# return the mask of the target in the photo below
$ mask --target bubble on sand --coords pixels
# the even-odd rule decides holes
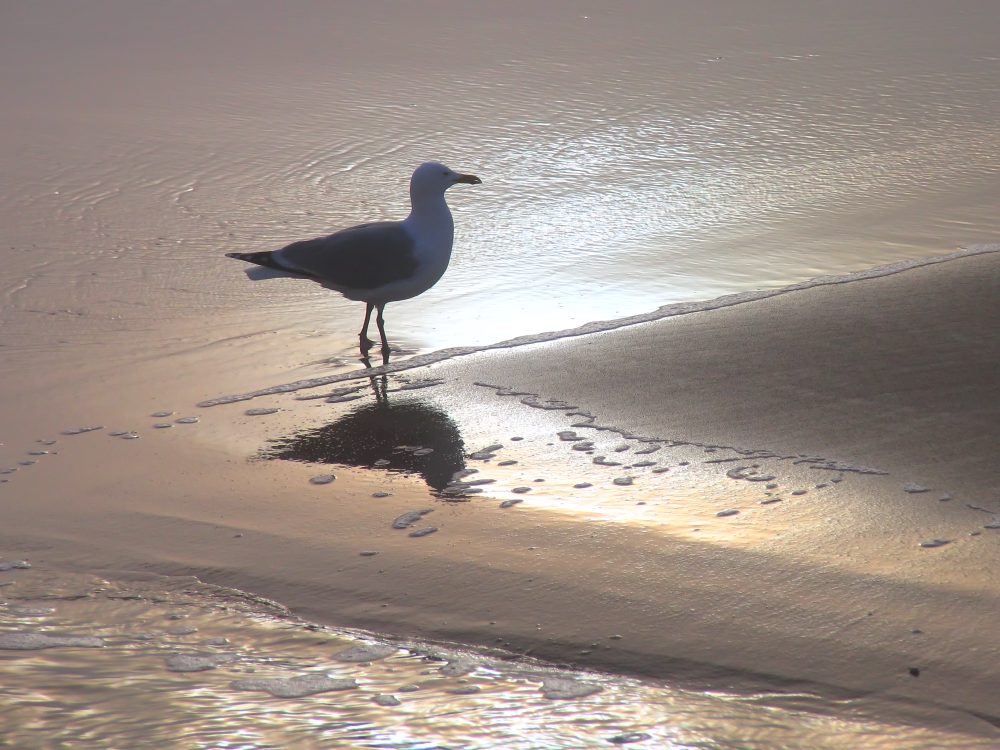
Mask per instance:
[[[310,478],[309,483],[316,485],[323,485],[328,484],[336,480],[336,476],[332,474],[322,474]]]
[[[158,411],[151,414],[150,416],[156,418],[163,418],[171,416],[174,414],[174,411],[165,410],[163,411]]]
[[[397,653],[398,649],[390,644],[359,644],[345,649],[333,655],[333,659],[343,662],[356,663],[364,663],[376,661],[386,658]]]
[[[404,529],[408,528],[418,521],[424,516],[432,512],[433,509],[422,509],[424,510],[411,511],[403,514],[397,517],[392,521],[391,526],[395,529]]]
[[[620,745],[643,741],[651,739],[651,735],[641,732],[627,732],[611,737],[608,741],[613,744]]]
[[[581,482],[573,485],[574,489],[584,489],[589,488],[593,486],[590,482]]]
[[[174,425],[171,423],[154,423],[152,426],[157,429],[165,429],[170,428]]]
[[[952,496],[948,493],[943,493],[938,499],[943,502],[951,501],[953,499]]]
[[[178,418],[174,423],[181,424],[192,424],[200,422],[200,418],[195,416],[186,417]]]
[[[512,498],[514,499],[509,499],[502,502],[499,507],[502,509],[506,509],[514,506],[524,501],[520,498]]]
[[[558,677],[550,676],[543,679],[541,690],[545,698],[553,700],[583,698],[597,693],[603,690],[600,686],[565,677]]]
[[[31,564],[24,560],[16,560],[18,561],[4,562],[0,562],[0,571],[6,571],[14,569],[31,569]]]
[[[15,605],[7,606],[7,611],[9,614],[21,617],[43,617],[51,614],[55,612],[55,608],[41,607],[35,607]]]
[[[378,551],[372,550],[363,550],[359,552],[360,556],[370,557],[378,554]]]
[[[393,707],[401,705],[400,700],[391,694],[376,694],[372,699],[373,702],[382,707]]]
[[[747,466],[739,466],[727,471],[726,476],[732,479],[740,480],[772,482],[776,477],[770,474],[759,474],[757,467]]]
[[[324,674],[309,674],[288,678],[261,678],[241,680],[237,680],[230,683],[230,687],[236,690],[251,691],[263,691],[280,698],[299,698],[323,692],[347,690],[357,688],[359,684],[352,678],[334,678]]]
[[[486,447],[469,454],[469,458],[473,460],[490,460],[495,458],[495,453],[503,448],[503,444],[492,444]]]
[[[423,537],[434,533],[440,530],[436,527],[425,527],[420,529],[414,530],[407,535],[411,537],[418,538]]]
[[[760,501],[760,504],[763,505],[771,504],[783,501],[783,498],[779,497],[772,497],[770,498],[766,498]]]
[[[18,464],[22,466],[29,466],[37,464],[37,460],[22,460],[24,461],[19,461]]]
[[[387,459],[378,459],[371,464],[375,467],[381,468],[390,465],[392,462]]]
[[[440,674],[445,676],[454,677],[458,677],[466,675],[476,670],[479,666],[477,662],[472,659],[465,657],[458,657],[451,660],[440,669]]]
[[[741,512],[737,509],[727,509],[716,512],[716,517],[724,517],[733,516],[738,514]]]
[[[197,672],[215,669],[218,665],[232,661],[236,658],[234,654],[190,653],[175,653],[165,658],[166,669],[173,672]]]
[[[929,491],[929,488],[915,483],[907,483],[903,486],[903,490],[908,493],[921,493]]]
[[[420,389],[437,386],[445,383],[444,379],[438,378],[425,378],[421,379],[415,379],[404,383],[397,389],[403,391]]]
[[[920,543],[919,546],[923,548],[934,548],[943,546],[951,543],[952,540],[937,538],[931,540],[925,541]]]
[[[27,452],[27,455],[38,456],[51,455],[51,452],[46,450],[33,450]]]
[[[100,424],[96,426],[87,426],[67,429],[61,433],[65,435],[77,435],[104,429]]]
[[[576,406],[564,401],[558,400],[544,400],[535,395],[529,395],[521,399],[521,403],[531,407],[546,410],[569,410],[576,409]]]
[[[245,410],[244,414],[248,416],[261,416],[273,414],[278,412],[280,410],[277,408],[253,408]]]
[[[11,474],[17,471],[17,467],[12,467],[14,468],[9,468],[1,470],[0,469],[0,474],[4,475],[9,474]]]
[[[105,645],[102,638],[87,636],[62,636],[40,633],[2,633],[0,637],[0,649],[9,650],[36,650],[60,647],[75,647],[100,648]]]
[[[519,486],[511,489],[511,492],[517,494],[524,494],[530,492],[532,488],[525,486]]]
[[[138,433],[134,431],[129,431],[118,435],[121,439],[128,440],[132,440],[137,439],[140,437]]]
[[[618,477],[612,480],[612,484],[619,486],[629,486],[633,484],[633,477]]]
[[[413,456],[422,456],[429,455],[434,452],[434,448],[425,447],[419,448],[413,452]]]

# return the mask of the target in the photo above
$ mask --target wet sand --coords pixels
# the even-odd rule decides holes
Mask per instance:
[[[42,566],[186,575],[274,599],[310,621],[530,655],[556,663],[662,678],[687,687],[804,693],[820,702],[844,700],[860,712],[992,738],[1000,711],[992,630],[997,592],[991,571],[999,561],[994,527],[1000,508],[991,450],[998,443],[994,373],[1000,350],[989,337],[1000,278],[1000,254],[991,251],[871,279],[828,285],[600,334],[470,356],[391,377],[389,402],[432,403],[451,418],[464,446],[463,463],[497,480],[463,502],[443,501],[415,468],[405,473],[258,458],[269,442],[341,420],[373,399],[366,376],[358,403],[295,399],[325,392],[313,388],[203,409],[190,406],[207,396],[236,392],[245,362],[216,360],[213,383],[204,383],[207,354],[198,348],[173,359],[169,418],[148,416],[164,406],[164,393],[150,393],[160,361],[116,371],[114,393],[92,372],[70,394],[54,391],[46,414],[13,413],[36,431],[4,442],[2,458],[9,465],[50,437],[58,441],[0,485],[5,523],[0,538],[4,559],[24,558]],[[432,511],[409,528],[391,528],[394,518],[424,508]],[[572,431],[594,441],[593,452],[573,451]],[[643,446],[656,447],[651,466],[635,466]],[[58,434],[78,424],[105,427],[79,436]],[[115,428],[138,430],[137,441],[108,435]],[[503,396],[477,382],[515,389],[522,395]],[[199,423],[152,428],[191,414]],[[325,486],[309,480],[332,470],[338,478]],[[492,443],[503,446],[476,460],[475,451]],[[441,384],[407,390],[413,384],[431,377]],[[410,531],[430,526],[438,531],[414,539]],[[524,502],[501,510],[500,501],[517,497]],[[278,411],[250,417],[253,408]]]

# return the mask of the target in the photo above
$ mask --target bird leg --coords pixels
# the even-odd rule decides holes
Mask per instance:
[[[377,306],[377,313],[376,320],[381,339],[383,359],[387,359],[390,352],[390,348],[385,334],[383,313],[385,305],[384,303]]]
[[[374,308],[374,303],[366,303],[366,312],[363,326],[361,331],[359,334],[359,344],[362,355],[366,356],[369,349],[373,346],[374,342],[367,338],[367,332],[369,325],[371,314]]]

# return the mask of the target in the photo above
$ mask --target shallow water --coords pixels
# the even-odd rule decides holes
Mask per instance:
[[[133,338],[167,321],[251,309],[243,333],[267,329],[317,332],[347,349],[361,317],[357,306],[304,282],[249,283],[223,251],[265,249],[365,220],[399,217],[405,212],[407,175],[415,164],[433,157],[484,177],[484,185],[450,191],[459,233],[452,267],[439,285],[422,298],[389,307],[392,340],[419,349],[483,343],[640,312],[671,302],[700,299],[933,254],[996,237],[1000,57],[994,53],[995,7],[980,3],[920,7],[901,1],[806,9],[793,1],[707,6],[701,3],[630,4],[627,12],[574,2],[480,8],[454,3],[273,8],[265,3],[175,3],[166,8],[113,2],[85,7],[56,1],[5,9],[1,49],[8,102],[0,124],[7,145],[0,194],[5,227],[5,345],[32,348]],[[47,336],[34,332],[40,315],[52,322]]]
[[[293,617],[276,604],[188,579],[146,576],[112,580],[54,570],[31,569],[0,573],[0,694],[6,707],[0,714],[2,744],[17,748],[71,747],[314,748],[366,747],[405,750],[437,748],[516,748],[525,750],[627,746],[642,748],[844,748],[849,747],[968,748],[989,746],[974,736],[919,729],[888,720],[884,714],[907,712],[906,706],[844,698],[831,716],[827,702],[805,692],[701,693],[602,674],[561,670],[530,660],[510,661],[440,645],[384,642],[368,634],[320,628]],[[47,648],[23,648],[24,634],[47,636]]]

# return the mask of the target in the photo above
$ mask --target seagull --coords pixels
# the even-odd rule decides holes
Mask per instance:
[[[252,281],[284,277],[309,279],[350,299],[367,303],[364,323],[358,337],[363,358],[374,343],[366,337],[372,312],[377,309],[376,321],[381,339],[383,359],[387,360],[390,351],[385,332],[383,312],[387,303],[412,298],[430,289],[445,274],[453,247],[454,223],[444,196],[446,190],[456,183],[475,185],[483,182],[476,175],[459,173],[438,162],[425,162],[414,170],[410,182],[411,212],[405,220],[360,224],[326,236],[295,242],[279,250],[245,253],[226,253],[228,257],[252,263],[258,266],[245,272]]]

